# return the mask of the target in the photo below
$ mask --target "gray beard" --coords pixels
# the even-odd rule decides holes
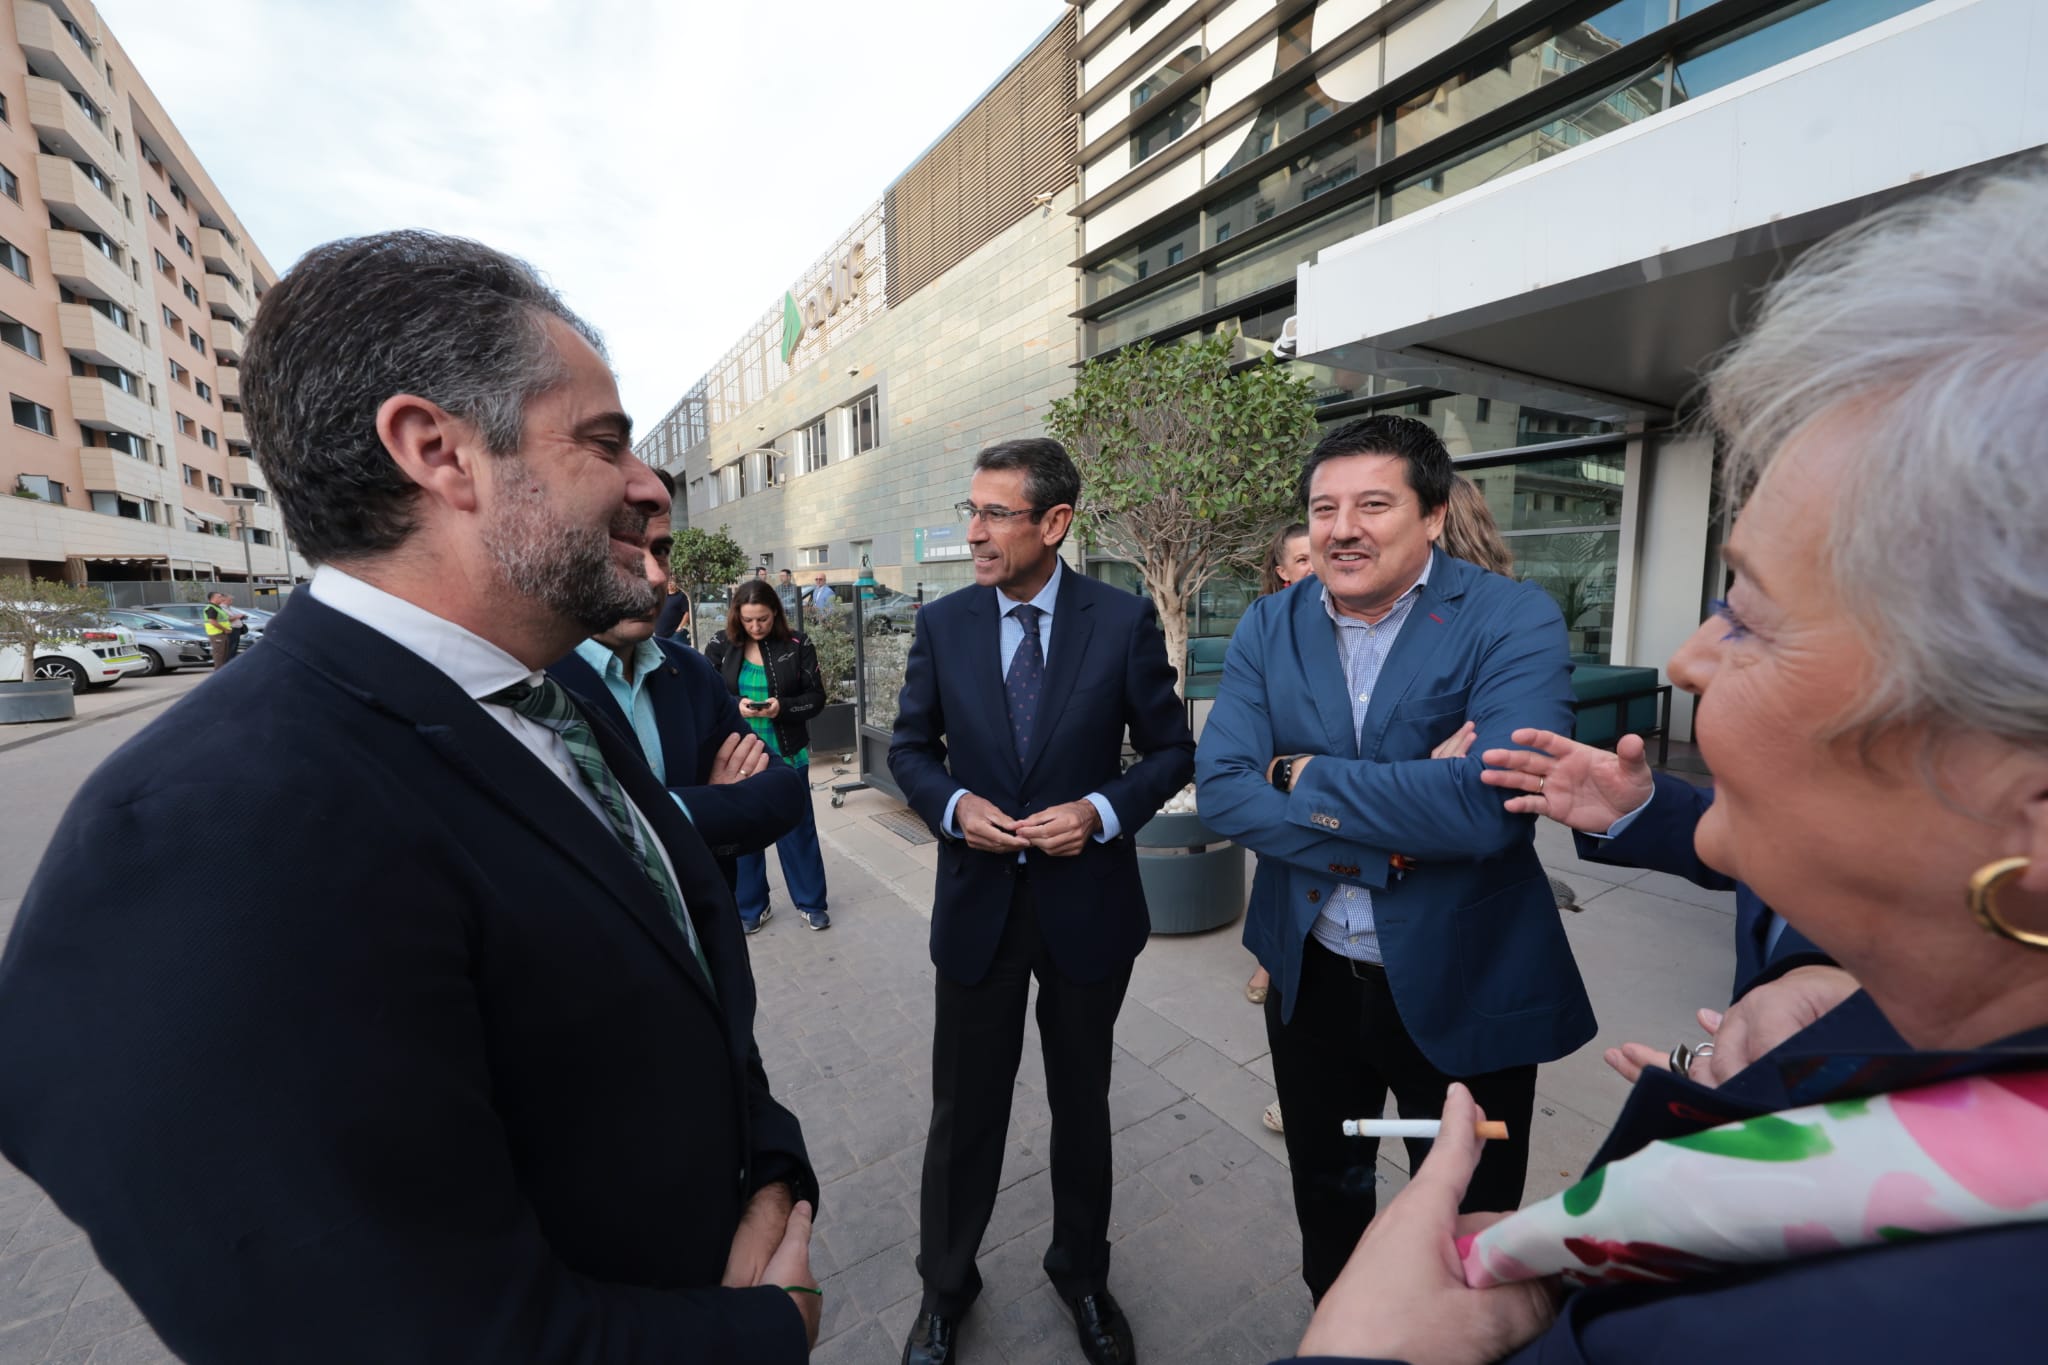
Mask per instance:
[[[515,490],[500,504],[484,533],[485,547],[511,590],[571,619],[592,634],[609,629],[623,620],[647,615],[660,607],[660,592],[641,575],[623,576],[613,558],[611,534],[644,535],[644,517],[638,527],[624,526],[625,513],[608,528],[580,528],[555,520],[545,498],[528,491],[524,480],[506,479],[506,485]]]

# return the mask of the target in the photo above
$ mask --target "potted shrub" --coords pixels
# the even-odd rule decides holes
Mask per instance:
[[[1051,404],[1046,429],[1070,449],[1087,491],[1076,521],[1093,547],[1133,564],[1157,610],[1168,653],[1184,696],[1190,610],[1203,587],[1220,572],[1253,571],[1276,527],[1299,514],[1295,490],[1300,464],[1317,431],[1312,385],[1266,357],[1248,368],[1235,365],[1237,333],[1227,330],[1204,340],[1153,347],[1144,342],[1083,367],[1072,394]],[[1190,932],[1228,924],[1242,912],[1246,900],[1243,850],[1202,825],[1190,787],[1134,835],[1155,932]]]
[[[100,589],[30,579],[25,576],[0,577],[0,665],[5,665],[7,676],[0,679],[0,723],[70,719],[76,712],[70,679],[37,677],[37,650],[47,642],[62,639],[84,627],[106,604]]]

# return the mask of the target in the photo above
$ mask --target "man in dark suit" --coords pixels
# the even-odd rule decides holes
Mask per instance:
[[[655,636],[655,615],[631,616],[589,639],[547,669],[588,710],[604,715],[621,734],[635,738],[653,774],[711,849],[729,888],[736,886],[736,855],[761,850],[786,834],[800,821],[809,792],[795,769],[772,759],[740,715],[736,700],[704,654]],[[651,588],[664,595],[669,585],[669,517],[652,519],[643,568]]]
[[[751,1034],[755,993],[732,902],[703,841],[611,725],[592,721],[540,669],[583,637],[656,605],[640,567],[648,519],[667,510],[661,487],[638,458],[596,335],[521,263],[472,242],[402,231],[315,248],[269,293],[249,338],[242,383],[252,437],[293,539],[319,568],[243,666],[193,694],[95,772],[60,824],[0,964],[0,1145],[75,1221],[172,1350],[191,1363],[802,1362],[818,1318],[806,1246],[815,1184],[796,1119],[772,1098]],[[190,830],[244,830],[242,894],[131,895],[143,869],[190,857]],[[229,773],[205,761],[225,745],[243,756]]]
[[[956,1328],[981,1288],[975,1258],[996,1198],[1030,981],[1035,975],[1053,1133],[1053,1235],[1043,1266],[1075,1317],[1084,1354],[1096,1365],[1128,1365],[1136,1358],[1128,1324],[1107,1288],[1111,1172],[1108,1093],[1114,1023],[1150,924],[1130,835],[1190,777],[1193,747],[1151,603],[1063,567],[1058,555],[1080,493],[1080,476],[1058,442],[1032,438],[994,445],[980,452],[965,504],[977,586],[944,596],[918,612],[890,753],[890,769],[910,805],[942,839],[930,941],[937,972],[932,1116],[923,1171],[919,1267],[925,1295],[902,1358],[911,1365],[957,1363]],[[1139,762],[1120,772],[1126,730]]]
[[[1376,1140],[1343,1137],[1343,1119],[1378,1116],[1391,1088],[1404,1118],[1436,1117],[1451,1078],[1465,1079],[1490,1116],[1508,1122],[1510,1140],[1490,1143],[1465,1199],[1471,1211],[1517,1208],[1525,1175],[1537,1064],[1568,1054],[1594,1034],[1594,1018],[1533,845],[1531,817],[1510,814],[1478,778],[1478,758],[1432,759],[1432,749],[1471,720],[1479,744],[1505,745],[1510,728],[1540,716],[1556,728],[1570,724],[1569,662],[1562,616],[1540,587],[1491,574],[1437,549],[1453,478],[1449,456],[1433,430],[1411,418],[1371,416],[1331,429],[1308,456],[1300,482],[1316,576],[1254,603],[1237,629],[1197,759],[1203,822],[1260,854],[1244,939],[1274,980],[1264,1008],[1303,1242],[1303,1279],[1320,1300],[1375,1212]],[[1419,1164],[1428,1144],[1410,1142],[1411,1161]]]

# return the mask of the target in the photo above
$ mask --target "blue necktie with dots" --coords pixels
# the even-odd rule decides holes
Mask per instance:
[[[1015,607],[1010,613],[1022,628],[1023,638],[1012,659],[1005,681],[1009,718],[1018,759],[1022,764],[1029,750],[1036,712],[1044,681],[1044,659],[1039,632],[1039,619],[1043,611],[1034,605],[1023,604]]]

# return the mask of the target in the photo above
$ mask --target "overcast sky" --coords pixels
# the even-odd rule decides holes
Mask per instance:
[[[607,338],[627,406],[644,432],[1067,7],[1059,0],[739,0],[209,0],[203,12],[154,0],[98,0],[102,15],[274,267],[281,272],[309,247],[338,236],[413,225],[472,236],[530,259]]]

